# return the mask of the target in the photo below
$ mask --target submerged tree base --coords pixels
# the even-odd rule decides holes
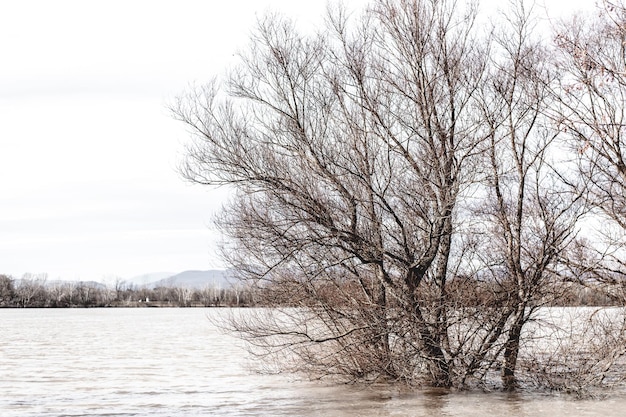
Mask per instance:
[[[399,389],[437,389],[456,391],[515,392],[568,394],[583,398],[622,392],[626,389],[626,339],[623,334],[626,308],[562,308],[546,307],[539,310],[523,336],[524,344],[521,348],[513,385],[507,385],[501,376],[504,358],[500,356],[478,366],[468,367],[473,362],[460,354],[453,362],[448,386],[434,384],[427,359],[420,358],[418,351],[411,354],[404,349],[387,352],[378,359],[355,331],[351,337],[332,337],[322,320],[310,310],[298,308],[260,308],[231,311],[218,325],[247,341],[250,352],[260,360],[254,362],[256,372],[288,373],[296,377],[312,380],[322,380],[367,386],[380,384]],[[404,345],[391,342],[390,347],[397,350]],[[394,362],[381,362],[381,358],[394,358]]]

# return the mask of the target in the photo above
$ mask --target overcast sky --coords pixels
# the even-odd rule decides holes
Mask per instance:
[[[10,0],[0,3],[0,272],[19,277],[26,273],[47,273],[49,279],[109,280],[160,271],[180,272],[189,269],[211,269],[223,267],[214,250],[220,238],[211,227],[211,214],[220,207],[227,193],[184,183],[175,170],[183,156],[183,145],[188,138],[183,126],[172,120],[165,106],[191,83],[201,83],[220,73],[233,61],[236,50],[244,48],[256,18],[269,9],[297,18],[299,24],[314,27],[325,9],[326,0],[232,0],[224,1],[176,0],[166,1]],[[559,11],[570,10],[573,4],[593,4],[593,0],[563,1],[547,0],[548,5]],[[350,0],[350,5],[365,4],[366,0]]]

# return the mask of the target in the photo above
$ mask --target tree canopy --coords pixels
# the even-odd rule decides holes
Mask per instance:
[[[563,366],[529,350],[528,327],[540,308],[562,297],[569,285],[588,285],[587,276],[607,276],[603,256],[595,256],[593,269],[579,233],[579,221],[597,208],[622,226],[623,205],[606,205],[600,194],[611,196],[609,201],[622,201],[619,152],[622,113],[611,103],[623,90],[624,62],[613,63],[619,68],[600,69],[600,63],[581,57],[576,45],[583,43],[589,56],[609,54],[602,43],[613,42],[617,51],[623,26],[623,9],[615,9],[591,26],[583,41],[572,24],[558,34],[556,45],[545,44],[534,32],[534,13],[523,2],[515,3],[489,31],[476,24],[478,9],[474,3],[445,0],[377,0],[358,16],[338,7],[330,10],[324,27],[314,34],[301,34],[289,19],[273,15],[261,20],[246,52],[225,78],[187,92],[173,107],[175,117],[188,125],[193,135],[181,173],[195,183],[232,186],[233,197],[216,223],[227,238],[222,254],[242,278],[257,286],[266,304],[277,306],[252,318],[234,317],[230,325],[257,347],[256,353],[281,356],[280,365],[315,376],[335,376],[354,381],[397,381],[448,387],[487,383],[499,371],[503,388],[511,389]],[[583,137],[589,144],[583,152],[562,158],[566,145]],[[611,77],[611,86],[606,93],[588,79],[599,76]],[[625,331],[620,318],[601,324],[621,333]],[[598,121],[594,104],[614,119]],[[610,343],[616,363],[624,343]],[[607,137],[606,126],[615,134]]]

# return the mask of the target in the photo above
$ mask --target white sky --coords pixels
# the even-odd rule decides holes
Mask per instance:
[[[212,213],[220,207],[226,192],[185,184],[175,171],[188,137],[184,127],[171,119],[165,105],[192,83],[202,83],[225,70],[237,49],[244,48],[256,18],[269,8],[295,18],[300,24],[314,26],[325,10],[326,0],[230,0],[226,1],[192,0],[125,0],[121,1],[69,0],[9,0],[0,2],[0,272],[19,277],[25,273],[48,273],[49,279],[107,280],[158,271],[178,272],[189,269],[223,268],[214,251],[219,237],[210,227]],[[591,6],[594,0],[544,0],[557,13],[571,9],[573,4]],[[367,0],[350,0],[347,4],[364,4]]]

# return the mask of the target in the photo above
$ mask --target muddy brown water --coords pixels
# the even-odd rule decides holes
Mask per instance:
[[[239,340],[223,334],[208,319],[224,312],[218,309],[116,309],[0,309],[0,415],[4,417],[45,416],[479,416],[626,416],[626,395],[614,394],[607,398],[579,400],[563,395],[449,392],[429,390],[409,391],[377,386],[368,388],[303,382],[284,376],[256,374],[250,371],[250,360]]]

